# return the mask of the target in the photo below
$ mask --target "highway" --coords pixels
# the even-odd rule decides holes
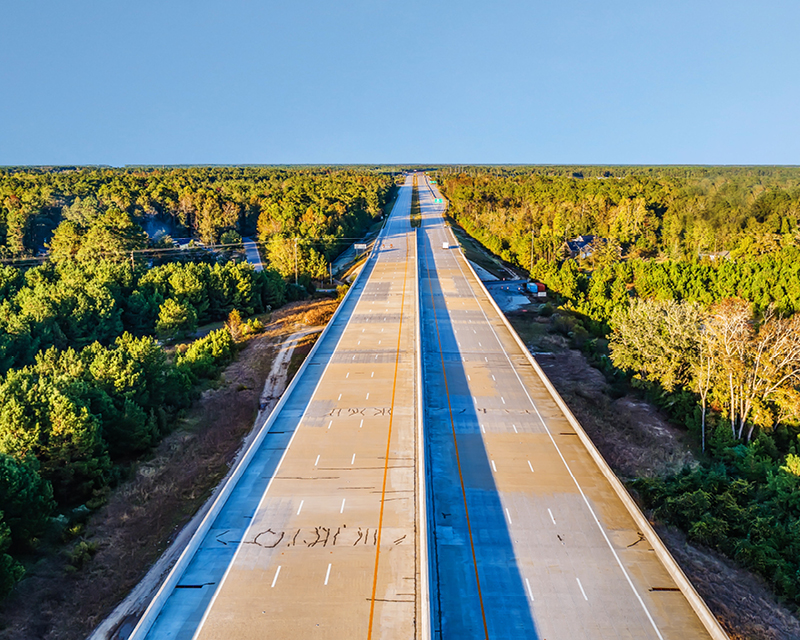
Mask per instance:
[[[427,589],[420,587],[419,543],[417,518],[418,442],[417,424],[417,263],[415,235],[408,222],[412,185],[409,177],[366,266],[269,421],[228,495],[217,500],[200,542],[188,548],[131,637],[160,639],[365,638],[417,638],[419,610],[427,601]]]
[[[475,638],[610,639],[708,638],[712,637],[597,463],[495,307],[466,262],[433,199],[441,196],[426,183],[421,187],[422,225],[419,240],[425,439],[428,461],[431,579],[433,637],[450,640]]]
[[[442,217],[441,195],[418,173],[422,226],[410,226],[412,176],[408,178],[362,272],[227,484],[134,631],[131,639],[229,640],[310,638],[447,640],[525,638],[546,640],[726,638],[715,620],[501,314],[463,256]]]

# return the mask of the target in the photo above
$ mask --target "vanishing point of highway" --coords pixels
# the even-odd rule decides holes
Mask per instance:
[[[140,620],[131,638],[205,640],[324,638],[450,639],[662,639],[727,638],[721,628],[517,337],[465,259],[442,216],[441,195],[422,173],[409,175],[363,269],[310,354],[215,501],[199,529]],[[417,190],[420,212],[412,226],[412,193]]]

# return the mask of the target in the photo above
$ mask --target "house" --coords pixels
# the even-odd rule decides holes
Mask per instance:
[[[714,252],[698,253],[698,257],[701,259],[705,258],[714,261],[718,259],[723,260],[721,259],[730,260],[731,258],[730,251],[716,251]]]
[[[586,258],[591,256],[593,251],[593,244],[597,239],[601,242],[606,242],[602,239],[599,239],[593,235],[581,235],[564,243],[564,247],[570,258]]]

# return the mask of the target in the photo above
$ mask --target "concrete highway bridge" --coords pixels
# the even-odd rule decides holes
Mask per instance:
[[[442,640],[526,638],[547,640],[726,638],[721,628],[507,322],[463,256],[442,216],[441,196],[424,175],[409,176],[362,272],[205,518],[134,630],[132,639],[231,640],[300,638]],[[419,226],[411,226],[410,210],[416,181],[421,211]]]

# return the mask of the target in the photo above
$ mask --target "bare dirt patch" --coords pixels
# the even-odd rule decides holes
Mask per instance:
[[[43,548],[25,577],[0,609],[0,638],[11,640],[59,640],[85,638],[142,578],[227,473],[245,437],[253,427],[264,382],[270,370],[277,346],[290,334],[308,327],[303,319],[317,307],[330,308],[331,300],[293,303],[275,312],[263,333],[248,340],[232,364],[151,454],[132,469],[127,480],[111,493],[106,504],[89,517],[80,539],[94,545],[95,555],[76,571],[69,571],[64,553],[71,549]]]
[[[537,360],[603,455],[618,475],[624,478],[663,476],[679,472],[683,467],[697,464],[694,456],[684,441],[685,433],[670,423],[655,407],[631,395],[615,399],[609,394],[610,389],[602,373],[590,366],[581,352],[574,349],[551,354],[537,354]]]

